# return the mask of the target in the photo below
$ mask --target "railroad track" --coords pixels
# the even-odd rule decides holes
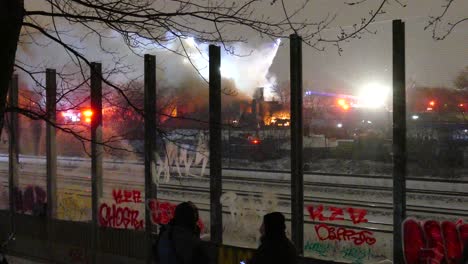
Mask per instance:
[[[312,173],[305,173],[304,178],[304,203],[317,205],[362,208],[367,210],[369,222],[361,229],[376,230],[387,233],[392,231],[391,215],[393,210],[392,197],[392,176],[380,175],[359,175]],[[407,180],[407,208],[409,215],[416,215],[422,217],[437,217],[464,218],[468,217],[468,182],[460,180],[446,181],[438,179],[416,178],[412,177]],[[234,192],[240,197],[258,197],[266,190],[274,192],[279,202],[278,210],[284,212],[287,218],[290,218],[289,208],[290,204],[289,172],[280,171],[233,169],[223,169],[223,192]],[[170,183],[161,183],[158,194],[158,198],[175,202],[181,201],[189,197],[198,197],[197,204],[202,212],[208,213],[210,207],[209,202],[209,177],[181,177],[173,175]],[[131,188],[144,190],[143,163],[136,161],[106,161],[104,163],[104,198],[112,199],[112,188]],[[90,197],[90,164],[89,159],[72,158],[58,158],[58,185],[62,187],[62,191]],[[20,187],[32,182],[42,182],[45,188],[45,158],[20,156]],[[7,155],[0,155],[0,175],[8,175]],[[0,177],[0,184],[6,187],[7,183],[7,177]],[[306,225],[315,223],[306,217]],[[229,214],[228,207],[223,207],[224,213]],[[199,168],[193,168],[193,173],[199,173]],[[424,203],[428,196],[432,199]]]

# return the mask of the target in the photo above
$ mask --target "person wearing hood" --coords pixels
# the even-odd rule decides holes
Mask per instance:
[[[297,250],[291,241],[287,238],[286,233],[285,217],[282,213],[275,212],[264,215],[263,222],[260,228],[261,238],[261,243],[251,260],[246,263],[250,264],[294,264],[298,263]]]
[[[190,202],[184,202],[176,206],[174,217],[167,226],[162,226],[159,239],[157,246],[158,263],[163,264],[206,264],[211,262],[207,249],[202,245],[200,237],[200,230],[197,223],[199,217],[198,210],[194,204]]]

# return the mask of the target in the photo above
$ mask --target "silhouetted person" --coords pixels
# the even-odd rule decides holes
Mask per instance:
[[[198,217],[198,210],[194,204],[190,202],[183,202],[176,207],[174,217],[167,226],[162,227],[161,229],[159,241],[157,247],[157,254],[160,264],[203,264],[210,263],[210,260],[207,249],[201,244],[200,235],[200,230],[197,225]]]
[[[263,222],[260,231],[262,235],[261,238],[261,244],[248,264],[294,264],[298,263],[297,256],[297,251],[295,247],[292,243],[286,236],[285,229],[286,231],[285,218],[280,212],[273,212],[264,216]]]

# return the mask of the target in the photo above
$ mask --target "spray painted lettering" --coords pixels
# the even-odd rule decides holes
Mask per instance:
[[[251,243],[256,243],[260,236],[258,230],[261,224],[263,215],[270,212],[276,211],[278,204],[278,200],[275,194],[271,192],[266,192],[262,194],[263,195],[258,197],[252,196],[240,196],[236,194],[236,192],[231,191],[223,193],[220,200],[222,205],[228,208],[229,215],[231,216],[224,221],[224,232],[226,239],[234,241],[247,241]]]
[[[304,247],[304,250],[314,255],[317,255],[324,258],[333,258],[334,260],[338,260],[337,257],[340,256],[342,260],[350,261],[354,264],[362,264],[366,259],[370,259],[372,256],[372,250],[369,248],[358,247],[346,245],[347,246],[342,246],[342,244],[336,243],[331,243],[316,241],[307,241]]]
[[[76,194],[64,193],[59,192],[57,197],[57,201],[58,205],[57,210],[57,217],[62,220],[79,221],[83,221],[91,219],[91,201],[90,197],[82,196]]]
[[[165,225],[169,223],[171,221],[175,214],[175,209],[177,205],[169,202],[162,202],[155,199],[150,199],[147,201],[147,205],[151,213],[151,220],[154,225]],[[200,229],[201,233],[203,233],[205,227],[203,222],[201,218],[199,218],[197,224]]]
[[[137,190],[117,190],[113,190],[114,204],[101,203],[99,210],[99,221],[100,225],[104,227],[121,228],[129,229],[130,228],[138,230],[143,229],[144,225],[144,220],[140,219],[140,212],[131,208],[127,206],[121,205],[124,203],[137,203],[141,202],[141,192]]]
[[[314,254],[317,254],[322,257],[328,257],[330,252],[333,251],[333,247],[335,247],[331,244],[318,242],[315,242],[307,241],[304,247],[304,250]]]
[[[366,230],[360,231],[343,227],[336,227],[323,223],[314,226],[315,232],[318,239],[322,241],[326,240],[337,241],[352,241],[356,246],[365,245],[363,244],[371,245],[375,244],[376,240],[373,236],[373,232],[367,231]],[[324,206],[320,205],[314,208],[315,207],[311,205],[307,207],[311,219],[315,221],[340,221],[345,220],[345,212],[346,210],[346,215],[351,220],[353,224],[367,223],[368,221],[366,218],[367,211],[363,209],[353,208],[348,208],[328,207],[327,215],[323,214],[325,213]]]
[[[162,174],[164,177],[163,183],[169,183],[173,165],[179,176],[182,176],[184,171],[185,176],[196,176],[203,177],[205,173],[205,169],[207,165],[209,156],[208,141],[203,137],[199,135],[197,147],[192,151],[188,149],[188,147],[179,146],[171,142],[167,142],[165,145],[165,152],[161,157],[158,153],[154,153],[157,166],[153,165],[153,181],[157,186],[160,182],[160,178]],[[197,175],[191,172],[191,166],[201,166],[201,171],[199,175]]]
[[[430,220],[422,222],[409,218],[403,224],[403,248],[405,255],[405,260],[406,264],[428,263],[439,264],[439,263],[456,264],[461,260],[463,247],[463,241],[468,241],[468,224],[464,224],[461,220],[455,223],[447,221],[439,222],[434,220]]]
[[[369,231],[356,231],[352,229],[348,229],[343,227],[336,227],[330,226],[326,224],[319,224],[314,226],[317,237],[322,241],[325,240],[347,241],[351,241],[357,246],[365,244],[372,245],[376,243],[376,239],[373,237],[373,233]]]
[[[340,252],[343,259],[352,261],[353,264],[362,264],[365,259],[370,259],[372,253],[370,248],[366,249],[354,247],[346,247],[340,250]]]

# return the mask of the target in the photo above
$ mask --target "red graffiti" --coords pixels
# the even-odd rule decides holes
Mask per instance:
[[[357,231],[352,229],[348,229],[343,227],[333,227],[326,224],[319,224],[314,226],[317,237],[321,240],[347,241],[351,241],[357,246],[365,244],[372,245],[376,243],[376,239],[373,236],[373,232],[362,230],[364,231]]]
[[[468,224],[463,224],[460,220],[456,223],[445,221],[441,224],[437,221],[431,220],[421,223],[413,219],[407,219],[403,225],[403,248],[405,255],[405,260],[406,264],[415,264],[424,263],[439,264],[441,263],[454,264],[458,263],[461,258],[463,250],[463,241],[467,241],[468,237]]]
[[[148,200],[148,206],[151,212],[151,220],[153,224],[165,225],[169,223],[170,221],[174,217],[176,205],[168,202],[161,202],[155,199],[152,199]],[[204,229],[204,224],[200,217],[199,217],[197,224],[201,231],[202,233]]]
[[[139,210],[134,210],[128,207],[121,207],[114,204],[110,206],[105,203],[102,203],[99,209],[99,220],[100,226],[107,227],[118,228],[123,227],[126,229],[131,227],[137,230],[144,228],[144,220],[139,220]]]
[[[328,211],[331,213],[329,217],[324,216],[324,206],[320,205],[315,208],[311,205],[307,207],[308,211],[312,220],[325,221],[327,220],[332,221],[344,220],[344,209],[335,207],[328,207]],[[365,209],[351,208],[346,208],[349,218],[354,224],[367,223],[368,221],[366,218],[367,211]]]
[[[140,203],[142,202],[141,197],[141,192],[137,190],[126,190],[116,189],[118,190],[113,190],[112,193],[114,199],[117,204],[126,203]]]

